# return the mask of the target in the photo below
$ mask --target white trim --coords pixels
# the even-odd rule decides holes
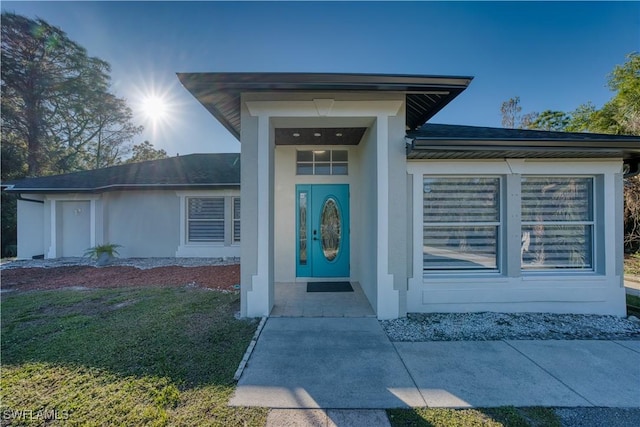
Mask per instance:
[[[90,247],[95,247],[96,245],[96,199],[91,199],[90,202]]]
[[[404,101],[400,100],[382,100],[360,101],[336,101],[329,99],[315,99],[312,101],[247,101],[246,104],[250,114],[253,116],[265,117],[267,120],[271,117],[384,117],[397,115]]]
[[[50,222],[51,220],[50,229],[50,245],[47,254],[47,258],[56,258],[57,252],[57,240],[56,207],[56,199],[50,199]]]
[[[479,160],[459,160],[455,161],[437,160],[422,160],[410,159],[407,163],[408,173],[414,173],[433,175],[454,175],[458,176],[484,174],[506,174],[518,173],[524,175],[559,175],[568,175],[577,174],[593,176],[595,170],[597,174],[620,173],[622,169],[622,159],[610,159],[605,159],[527,159],[518,161],[513,159]]]
[[[48,249],[46,257],[49,258],[56,258],[57,256],[58,237],[56,220],[57,222],[57,202],[74,201],[88,201],[90,204],[90,244],[92,248],[97,245],[96,238],[98,225],[96,212],[97,206],[97,200],[101,199],[100,195],[76,193],[72,194],[46,195],[44,201],[49,201],[50,217],[50,245]]]
[[[55,195],[46,195],[45,200],[66,201],[85,201],[98,200],[102,197],[99,195],[87,195],[80,193],[75,194]]]
[[[497,180],[497,207],[498,221],[476,221],[442,222],[425,222],[424,217],[424,211],[420,221],[422,235],[424,240],[424,231],[426,227],[436,228],[445,227],[494,227],[496,231],[495,246],[496,250],[494,256],[496,266],[491,268],[488,267],[475,269],[471,268],[466,269],[462,267],[448,269],[434,267],[430,269],[424,269],[424,259],[421,261],[423,266],[423,276],[459,274],[474,274],[478,275],[493,274],[504,274],[504,270],[505,260],[501,260],[500,254],[504,253],[503,240],[505,230],[504,207],[506,200],[504,189],[506,185],[503,175],[478,175],[477,178]],[[439,175],[423,174],[421,182],[422,193],[421,194],[421,206],[424,206],[424,198],[425,178],[457,179],[462,177],[453,174],[445,175]],[[426,248],[423,239],[420,247]]]
[[[176,191],[176,195],[180,197],[202,197],[231,196],[240,197],[240,190],[220,190],[212,189],[210,190],[202,190],[180,191]]]
[[[174,192],[179,199],[179,245],[175,253],[175,257],[217,257],[221,258],[228,257],[240,257],[240,247],[237,243],[230,245],[226,245],[227,237],[228,221],[232,220],[227,216],[227,199],[232,200],[233,197],[240,197],[240,191],[227,189],[223,190],[212,189],[208,190],[181,190]],[[197,198],[199,197],[205,198],[222,197],[225,201],[225,240],[221,242],[189,242],[187,239],[187,198]]]

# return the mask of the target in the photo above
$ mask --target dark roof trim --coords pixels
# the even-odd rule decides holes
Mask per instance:
[[[538,159],[547,153],[550,157],[618,157],[627,159],[640,159],[640,136],[561,132],[494,128],[452,125],[426,124],[416,131],[406,133],[411,142],[408,152],[408,158],[429,158],[428,151],[438,158],[444,158],[446,152],[450,153],[451,158],[460,158],[462,152],[466,152],[470,158],[476,152],[478,157],[486,158],[488,152],[498,152],[522,157],[522,153],[533,153]]]
[[[240,188],[240,183],[226,183],[224,184],[151,184],[113,185],[91,188],[86,187],[80,188],[79,187],[73,188],[17,188],[13,187],[5,189],[5,191],[13,193],[25,194],[29,193],[33,194],[42,193],[100,193],[112,191],[155,190],[187,190],[191,189],[195,190],[212,189],[220,190],[223,189],[233,189]]]
[[[342,91],[379,92],[404,92],[407,98],[407,128],[416,129],[439,111],[467,87],[474,77],[371,74],[309,73],[178,73],[177,76],[185,88],[227,129],[240,140],[240,97],[242,93],[251,92],[338,92]]]

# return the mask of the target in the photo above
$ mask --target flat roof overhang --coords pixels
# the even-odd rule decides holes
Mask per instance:
[[[467,140],[446,140],[413,138],[407,149],[407,158],[412,159],[476,159],[499,158],[621,158],[631,163],[640,161],[640,137],[635,141],[631,140],[621,141],[613,136],[611,140],[587,140],[577,141],[555,140]]]
[[[372,74],[307,73],[215,73],[178,73],[177,75],[182,84],[221,124],[240,141],[240,101],[242,93],[253,92],[400,92],[406,94],[406,130],[414,130],[421,126],[463,91],[474,77]]]

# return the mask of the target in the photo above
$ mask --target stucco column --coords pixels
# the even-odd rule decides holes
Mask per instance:
[[[378,319],[394,319],[399,317],[399,293],[394,288],[394,280],[393,275],[389,274],[389,158],[389,117],[385,115],[378,115],[376,120],[377,140],[377,153],[376,157],[377,167],[377,235],[378,239],[377,246],[377,315]]]
[[[272,297],[274,293],[270,291],[270,286],[274,286],[270,282],[270,253],[272,245],[270,243],[270,234],[272,211],[269,201],[270,187],[270,158],[271,154],[269,139],[269,115],[259,115],[258,123],[257,148],[258,152],[257,173],[257,234],[256,238],[257,246],[257,273],[251,277],[252,290],[247,293],[247,317],[254,317],[268,316],[273,303]]]

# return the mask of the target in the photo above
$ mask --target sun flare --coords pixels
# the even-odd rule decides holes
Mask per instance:
[[[167,100],[162,97],[154,95],[150,95],[142,99],[141,106],[142,112],[147,119],[154,121],[162,121],[167,118],[168,113],[169,109],[167,102]]]

